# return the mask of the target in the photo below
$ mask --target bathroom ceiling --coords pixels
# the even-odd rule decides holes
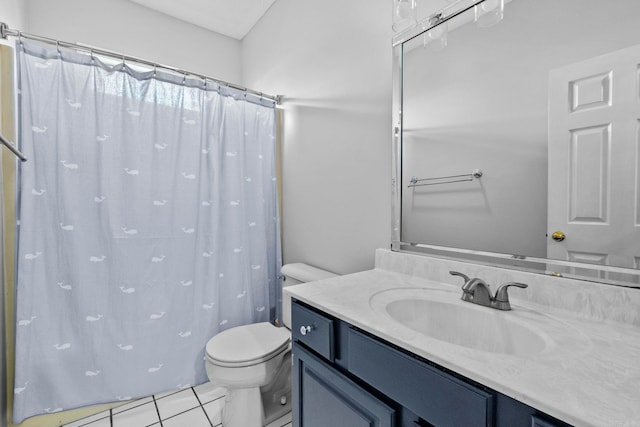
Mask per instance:
[[[215,32],[240,40],[245,36],[276,0],[182,0],[178,2],[171,0],[129,0],[141,5],[179,19]]]

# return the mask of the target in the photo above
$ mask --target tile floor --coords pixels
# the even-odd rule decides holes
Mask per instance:
[[[213,386],[209,382],[199,386],[178,391],[156,395],[134,401],[101,413],[67,424],[62,427],[148,427],[221,427],[221,412],[224,401],[224,390]],[[291,413],[271,423],[266,427],[291,427]]]

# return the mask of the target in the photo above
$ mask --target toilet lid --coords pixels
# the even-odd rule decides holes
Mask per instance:
[[[206,346],[206,356],[214,362],[220,362],[224,364],[239,364],[243,365],[256,364],[269,359],[288,347],[290,339],[289,329],[277,327],[267,322],[263,322],[231,328],[220,333],[209,340]]]

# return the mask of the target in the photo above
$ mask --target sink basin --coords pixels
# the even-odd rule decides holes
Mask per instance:
[[[433,339],[464,347],[487,352],[518,356],[526,356],[542,352],[548,347],[549,339],[546,335],[530,324],[515,311],[501,311],[461,301],[458,295],[450,292],[403,289],[386,291],[373,297],[371,303],[373,308],[383,312],[394,321],[407,328]]]

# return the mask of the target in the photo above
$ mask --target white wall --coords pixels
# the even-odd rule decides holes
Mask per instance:
[[[6,23],[9,27],[13,28],[13,27],[21,29],[24,25],[25,21],[24,0],[0,0],[0,22]]]
[[[270,93],[284,95],[283,188],[283,240],[284,262],[304,262],[339,273],[355,272],[373,267],[375,248],[390,246],[391,110],[391,1],[344,0],[278,0],[242,42],[243,84]]]
[[[71,42],[79,42],[151,60],[163,64],[177,67],[227,81],[237,83],[241,79],[240,42],[236,40],[181,21],[126,0],[23,0],[26,4],[26,28],[20,28],[31,33]]]

